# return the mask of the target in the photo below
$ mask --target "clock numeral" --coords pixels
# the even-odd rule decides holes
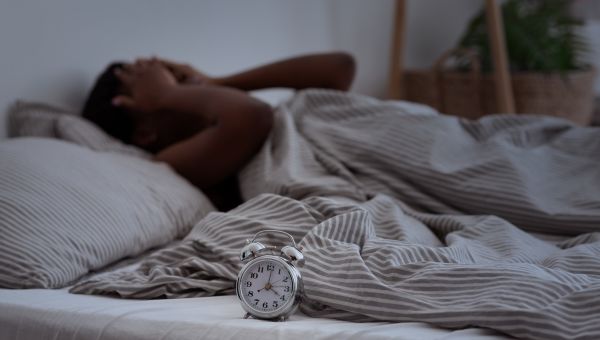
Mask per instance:
[[[251,281],[247,281],[246,283],[246,287],[251,287],[252,286],[252,282]]]
[[[251,297],[253,296],[253,291],[248,291],[248,294],[247,295]]]
[[[274,271],[274,265],[272,264],[268,264],[267,267],[267,271]]]
[[[257,304],[261,301],[258,299],[254,299],[255,305],[259,305]]]
[[[283,279],[282,282],[287,283],[288,281],[288,277],[287,277]]]
[[[284,292],[290,292],[290,286],[285,286],[284,288]]]
[[[268,308],[268,304],[269,303],[265,302],[262,304],[263,308]]]
[[[263,266],[259,266],[257,270],[257,272],[262,273],[264,272],[264,267]]]
[[[258,273],[251,273],[250,276],[250,278],[254,279],[258,278]]]
[[[278,274],[281,275],[281,268],[278,269]]]
[[[285,295],[283,295],[279,298],[283,301],[285,301]]]
[[[278,306],[278,301],[273,301],[272,305],[273,305],[274,308],[277,308]]]

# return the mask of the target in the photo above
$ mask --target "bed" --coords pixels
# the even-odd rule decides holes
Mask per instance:
[[[2,331],[0,335],[2,339],[193,339],[305,339],[309,337],[315,339],[462,339],[467,338],[493,340],[508,338],[491,330],[476,328],[449,330],[418,322],[391,323],[387,322],[352,322],[332,319],[309,317],[301,313],[296,313],[287,322],[279,323],[249,319],[242,319],[243,311],[236,297],[232,295],[179,299],[137,300],[85,295],[70,294],[67,289],[52,290],[48,289],[14,290],[0,289],[0,321]]]
[[[43,336],[59,338],[305,338],[508,338],[597,338],[600,334],[600,247],[598,229],[600,218],[599,130],[579,127],[561,119],[541,116],[489,116],[474,122],[442,115],[425,106],[397,101],[383,101],[355,94],[315,89],[302,91],[278,107],[273,132],[259,153],[238,175],[245,203],[226,213],[215,211],[209,200],[165,166],[148,160],[148,155],[110,139],[75,116],[41,105],[24,105],[10,116],[13,135],[25,136],[0,143],[3,160],[0,173],[2,220],[0,282],[5,289],[0,290],[0,324],[5,338],[29,339]],[[243,311],[233,294],[233,282],[241,266],[239,253],[246,239],[265,228],[288,232],[302,246],[307,265],[302,269],[306,297],[300,311],[285,323],[241,319]]]

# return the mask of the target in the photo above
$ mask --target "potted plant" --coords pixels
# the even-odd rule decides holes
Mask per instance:
[[[584,125],[590,122],[593,109],[593,87],[595,71],[592,67],[583,63],[581,58],[588,48],[586,41],[577,33],[583,23],[570,13],[570,0],[507,0],[502,5],[505,39],[517,113],[536,113],[562,116]],[[493,82],[490,74],[492,63],[485,15],[483,11],[471,20],[459,43],[459,48],[474,50],[479,58],[478,69],[482,71],[481,85],[483,113],[494,111],[495,106]],[[472,67],[473,60],[458,59],[458,69]]]

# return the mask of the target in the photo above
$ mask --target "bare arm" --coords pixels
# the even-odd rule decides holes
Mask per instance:
[[[248,91],[267,88],[280,87],[296,89],[301,89],[314,87],[334,89],[347,91],[351,86],[355,71],[355,61],[350,55],[343,53],[327,53],[296,57],[261,66],[244,72],[221,78],[216,78],[216,83]]]
[[[253,98],[238,90],[223,87],[189,86],[185,87],[179,86],[168,93],[163,104],[165,108],[190,112],[196,112],[215,117],[216,123],[187,139],[174,144],[162,150],[155,156],[156,160],[166,162],[178,172],[200,188],[208,188],[219,183],[224,179],[236,173],[259,149],[269,133],[272,123],[272,112],[270,106]]]
[[[278,61],[225,77],[209,77],[196,70],[192,66],[179,64],[164,60],[161,61],[184,82],[192,83],[196,82],[231,87],[246,91],[280,87],[296,89],[313,88],[326,88],[347,91],[351,86],[355,73],[356,65],[353,57],[347,53],[337,52],[301,56]]]
[[[216,86],[182,85],[178,84],[169,72],[159,62],[147,61],[118,72],[117,75],[131,91],[131,95],[122,95],[115,98],[114,103],[146,115],[163,114],[170,112],[182,112],[204,116],[213,123],[208,127],[188,138],[166,147],[156,154],[155,159],[167,163],[188,180],[201,189],[210,188],[238,171],[258,150],[266,138],[272,124],[272,112],[270,106],[249,96],[245,92],[230,88]]]

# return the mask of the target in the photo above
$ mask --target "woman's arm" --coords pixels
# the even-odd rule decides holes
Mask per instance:
[[[204,189],[212,187],[238,171],[259,149],[269,133],[272,123],[272,111],[270,106],[236,89],[218,86],[186,85],[179,85],[171,74],[158,61],[143,61],[115,73],[129,90],[130,94],[117,96],[113,101],[115,105],[121,106],[146,116],[165,114],[169,112],[183,112],[202,116],[212,122],[210,126],[200,131],[191,137],[172,144],[161,150],[155,156],[156,160],[165,162],[199,188]]]
[[[272,111],[269,105],[251,97],[242,91],[226,87],[210,86],[179,86],[165,94],[163,109],[178,110],[197,113],[215,117],[215,123],[191,137],[165,148],[155,156],[156,160],[166,162],[182,175],[198,187],[202,189],[211,187],[237,172],[259,149],[268,135],[272,125]]]
[[[299,90],[306,88],[325,88],[346,91],[351,87],[356,68],[354,58],[349,54],[341,52],[331,53],[315,54],[296,57],[271,63],[225,77],[211,77],[207,76],[188,65],[175,63],[165,60],[161,60],[182,82],[204,84],[209,84],[236,88],[241,90],[248,91],[270,88],[290,88]]]
[[[355,72],[355,61],[351,55],[343,53],[330,53],[326,54],[317,54],[297,57],[272,63],[229,76],[215,79],[216,84],[232,87],[247,91],[279,87],[290,88],[298,90],[306,88],[325,88],[346,91],[351,87]]]

